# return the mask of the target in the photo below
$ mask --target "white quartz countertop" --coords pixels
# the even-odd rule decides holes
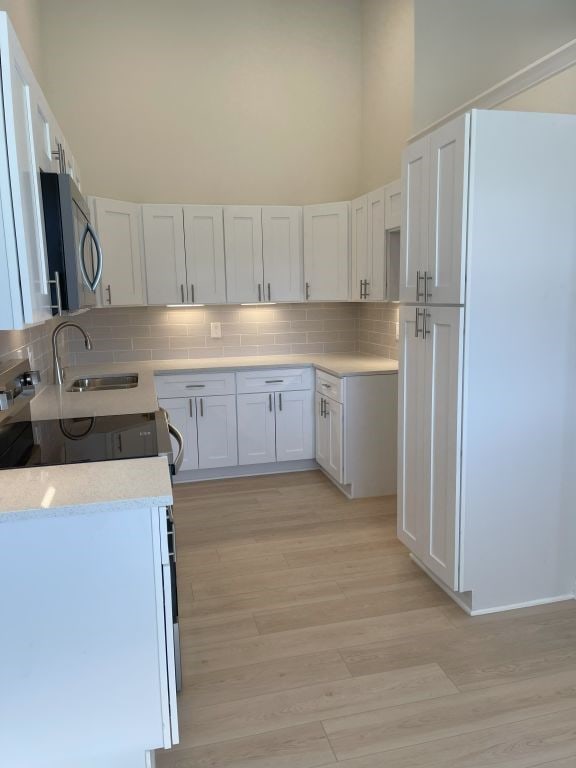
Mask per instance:
[[[0,471],[0,523],[42,516],[55,516],[90,513],[103,508],[121,511],[126,508],[164,506],[171,504],[173,500],[169,468],[166,457],[149,458],[64,465],[46,467],[13,469]]]
[[[357,354],[339,355],[319,354],[315,355],[284,355],[207,358],[184,360],[152,361],[132,363],[102,363],[66,369],[64,386],[49,385],[44,387],[31,403],[33,419],[71,418],[85,416],[152,412],[158,409],[154,375],[267,368],[314,367],[338,377],[397,373],[399,362],[386,358]],[[85,376],[97,376],[114,373],[139,373],[139,385],[133,389],[93,392],[68,392],[67,388],[74,378]]]
[[[327,355],[288,355],[233,357],[127,363],[103,363],[66,369],[64,385],[45,385],[30,402],[32,419],[37,420],[154,412],[158,407],[154,376],[175,373],[191,373],[263,368],[315,367],[338,377],[396,373],[399,365],[395,360],[359,354]],[[81,514],[112,505],[120,509],[137,505],[160,506],[172,503],[172,492],[167,459],[155,458],[74,464],[62,466],[14,469],[0,472],[0,522],[41,515]],[[139,385],[131,389],[94,392],[67,392],[74,378],[114,373],[138,373]]]

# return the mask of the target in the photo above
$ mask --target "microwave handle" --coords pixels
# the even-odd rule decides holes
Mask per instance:
[[[94,293],[102,278],[103,266],[103,256],[101,247],[97,235],[90,222],[87,222],[80,242],[79,251],[79,262],[83,280],[90,291]],[[84,260],[84,247],[86,238],[89,234],[96,248],[98,259],[95,275],[92,282],[88,276]]]

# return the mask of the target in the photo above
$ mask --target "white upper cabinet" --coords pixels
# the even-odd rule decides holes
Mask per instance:
[[[231,303],[248,303],[264,301],[264,276],[262,252],[262,231],[261,208],[257,206],[229,206],[224,208],[224,222],[226,265],[226,276],[228,300]]]
[[[430,215],[427,280],[426,297],[428,302],[436,304],[464,304],[465,261],[466,251],[466,225],[468,206],[468,184],[470,116],[466,114],[433,132],[430,137],[430,192],[429,197]]]
[[[335,203],[309,206],[304,207],[304,247],[305,299],[317,301],[348,301],[350,289],[349,226],[350,212],[350,202]]]
[[[188,303],[211,304],[222,304],[226,302],[226,287],[223,218],[222,206],[198,205],[184,206],[184,225],[188,298]]]
[[[367,196],[365,195],[352,201],[351,206],[351,245],[352,275],[351,298],[356,301],[363,300],[368,289],[367,285],[371,280],[371,270],[369,264],[368,245]]]
[[[424,299],[424,275],[428,266],[428,248],[429,138],[425,137],[407,147],[404,153],[402,182],[404,203],[401,231],[401,246],[402,254],[400,284],[400,301],[405,302],[420,301]]]
[[[48,278],[39,174],[39,166],[36,159],[35,130],[35,117],[38,102],[44,103],[43,97],[25,56],[6,15],[0,16],[0,60],[4,114],[3,126],[5,149],[0,160],[0,201],[2,210],[0,235],[4,240],[0,262],[0,329],[21,328],[24,324],[41,322],[51,317],[51,301]]]
[[[386,244],[385,221],[385,197],[384,188],[380,188],[351,202],[351,241],[352,285],[351,298],[356,301],[364,300],[383,301],[386,296]]]
[[[141,239],[141,207],[135,204],[102,198],[93,198],[95,217],[95,224],[104,255],[104,265],[101,285],[102,289],[101,304],[105,306],[110,305],[141,305],[145,303],[144,293],[143,258]]]
[[[143,205],[142,210],[148,304],[185,304],[189,303],[186,269],[183,218],[182,206],[170,205]]]
[[[469,154],[469,115],[463,115],[409,146],[404,152],[403,175],[403,187],[402,260],[400,287],[400,300],[404,302],[420,302],[438,304],[460,304],[464,302],[466,225]]]
[[[264,206],[262,210],[262,229],[264,284],[264,300],[269,301],[301,301],[303,297],[303,254],[302,231],[302,208],[293,206]]]
[[[385,186],[384,190],[385,198],[385,226],[387,230],[393,229],[397,229],[401,228],[402,210],[401,180],[398,180]]]
[[[364,293],[365,300],[382,301],[386,298],[386,249],[385,212],[386,200],[384,187],[369,193],[366,197],[367,201],[367,251],[368,273]]]

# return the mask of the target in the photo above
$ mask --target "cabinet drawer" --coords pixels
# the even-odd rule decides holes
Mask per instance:
[[[249,393],[313,389],[313,372],[311,368],[287,368],[283,369],[269,369],[237,372],[237,393]]]
[[[316,391],[321,394],[327,396],[340,403],[344,403],[344,380],[322,371],[318,370],[316,372]]]
[[[155,378],[157,393],[160,398],[204,396],[235,394],[235,378],[234,373],[215,373],[157,375]]]

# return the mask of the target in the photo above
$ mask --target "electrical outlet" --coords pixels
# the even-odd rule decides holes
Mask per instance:
[[[220,322],[211,322],[210,327],[211,325],[211,338],[220,338],[222,337],[222,333],[221,324]]]

